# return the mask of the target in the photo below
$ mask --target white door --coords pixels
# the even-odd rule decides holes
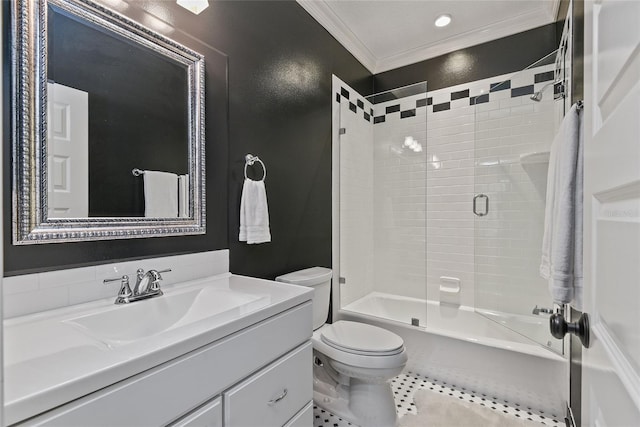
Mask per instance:
[[[587,426],[640,426],[640,30],[640,1],[603,0],[585,2],[585,243],[585,273],[584,311],[589,313],[591,322],[591,347],[583,351],[582,382],[582,425]]]
[[[88,93],[56,83],[48,83],[48,149],[47,153],[48,187],[48,218],[88,218]]]

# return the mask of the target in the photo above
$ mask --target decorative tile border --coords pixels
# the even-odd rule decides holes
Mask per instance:
[[[345,87],[340,87],[340,93],[336,93],[336,102],[340,103],[343,98],[349,101],[349,107],[351,111],[358,114],[362,111],[362,117],[369,122],[373,116],[373,124],[385,123],[390,115],[399,113],[401,119],[412,117],[416,116],[416,109],[428,106],[432,106],[431,112],[436,113],[451,110],[453,101],[469,98],[469,106],[487,103],[500,92],[508,90],[511,98],[532,95],[535,91],[535,84],[546,83],[554,80],[554,71],[541,71],[535,74],[535,69],[530,69],[527,84],[520,82],[518,87],[512,87],[512,79],[490,83],[490,79],[486,79],[488,87],[484,88],[483,93],[475,96],[471,96],[472,88],[477,89],[477,82],[470,82],[466,85],[455,86],[455,91],[452,87],[449,93],[442,94],[443,89],[438,90],[439,94],[438,100],[448,100],[434,104],[431,92],[427,92],[424,98],[417,99],[415,109],[401,110],[399,100],[412,96],[420,94],[420,88],[403,88],[398,90],[402,97],[398,99],[393,93],[377,95],[374,104],[389,103],[384,109],[384,113],[380,112],[375,117],[372,107],[368,112],[364,109],[365,104],[357,92],[350,93]],[[548,64],[537,68],[549,68]],[[393,100],[398,102],[392,104]]]

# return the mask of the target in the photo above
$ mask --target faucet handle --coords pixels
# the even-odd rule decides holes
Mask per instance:
[[[123,302],[127,302],[128,298],[132,296],[132,291],[129,284],[129,275],[123,275],[122,277],[116,278],[107,279],[103,280],[104,284],[116,281],[121,281],[121,286],[116,301],[116,305]]]
[[[161,274],[162,273],[170,272],[173,270],[169,269],[166,269],[162,270],[149,270],[148,272],[152,277],[151,283],[150,287],[151,291],[156,291],[160,292],[160,282],[163,278]]]

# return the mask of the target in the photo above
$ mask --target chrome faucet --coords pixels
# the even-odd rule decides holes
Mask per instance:
[[[162,279],[161,273],[170,272],[171,268],[159,271],[152,269],[145,273],[143,269],[138,269],[136,273],[137,277],[136,283],[132,291],[129,283],[129,276],[125,275],[119,278],[105,279],[102,283],[107,283],[115,281],[121,281],[121,286],[114,304],[126,304],[140,300],[163,295],[163,293],[160,288],[160,282]]]
[[[553,313],[553,309],[545,308],[540,307],[540,308],[536,305],[532,311],[532,314],[536,315],[540,315],[540,313],[547,314],[551,314]]]

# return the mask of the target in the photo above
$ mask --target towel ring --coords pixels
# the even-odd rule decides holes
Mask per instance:
[[[248,153],[245,157],[244,175],[245,179],[249,179],[247,175],[247,166],[252,166],[255,162],[259,162],[262,166],[263,170],[263,176],[261,180],[259,181],[264,181],[266,177],[266,168],[264,164],[261,159],[260,160],[258,156],[254,156]]]

